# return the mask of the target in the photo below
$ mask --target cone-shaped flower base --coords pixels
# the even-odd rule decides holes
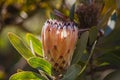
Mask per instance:
[[[67,69],[70,64],[72,57],[75,47],[76,42],[78,37],[78,29],[77,29],[75,24],[74,23],[69,21],[65,22],[56,20],[52,20],[50,19],[49,21],[48,19],[43,27],[42,32],[42,42],[44,53],[44,58],[49,61],[52,65],[54,70],[57,74],[61,74],[62,73]]]

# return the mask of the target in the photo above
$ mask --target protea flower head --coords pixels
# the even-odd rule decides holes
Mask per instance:
[[[63,21],[55,20],[49,19],[51,20],[47,20],[44,25],[42,31],[42,42],[44,54],[44,58],[49,61],[52,65],[55,72],[57,72],[57,74],[61,74],[67,69],[70,64],[72,57],[75,47],[76,42],[77,40],[78,34],[78,30],[75,24],[76,23],[74,23],[70,21]]]
[[[99,19],[100,14],[102,10],[103,6],[102,1],[101,4],[99,2],[95,2],[98,0],[90,0],[88,1],[92,1],[87,3],[87,2],[82,3],[82,1],[78,6],[76,10],[76,15],[77,13],[80,24],[80,26],[79,24],[80,28],[89,28],[95,26],[97,26]]]

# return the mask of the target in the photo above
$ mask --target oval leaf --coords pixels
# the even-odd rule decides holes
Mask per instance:
[[[24,72],[20,72],[12,75],[9,80],[46,80],[44,77],[40,76],[41,75],[33,72],[27,71],[22,71]]]
[[[31,51],[27,48],[19,37],[13,33],[9,32],[11,33],[8,33],[8,37],[11,43],[20,54],[26,59],[31,58],[29,57],[34,57],[34,56]]]
[[[52,71],[52,67],[51,64],[42,58],[37,57],[33,57],[29,59],[28,62],[30,65],[31,66],[34,68],[39,69],[44,71],[50,75],[51,75]]]
[[[77,64],[72,65],[69,69],[68,67],[68,69],[62,80],[75,80],[77,77],[81,69],[81,66]]]
[[[36,53],[40,56],[43,56],[42,48],[42,44],[39,39],[38,39],[33,35],[28,33],[26,36],[27,41],[30,46],[30,41],[32,41],[33,48]]]
[[[75,8],[75,4],[73,4],[70,10],[70,20],[72,20],[73,22],[74,16]]]
[[[98,30],[96,26],[94,28],[93,26],[90,30],[89,37],[89,44],[92,45],[93,43],[97,38],[98,34]]]
[[[86,48],[88,40],[89,35],[89,31],[87,31],[85,32],[81,35],[80,39],[78,39],[78,40],[75,51],[73,56],[72,63],[73,64],[77,63],[77,61],[78,63],[83,53]]]

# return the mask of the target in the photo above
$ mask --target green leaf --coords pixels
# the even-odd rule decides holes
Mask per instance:
[[[34,68],[36,68],[44,71],[48,74],[51,75],[52,71],[52,67],[51,64],[42,58],[37,57],[33,57],[29,59],[28,62],[30,65],[31,66]]]
[[[38,39],[33,35],[29,33],[26,35],[26,37],[27,41],[30,46],[30,42],[32,42],[33,49],[36,53],[37,54],[40,56],[43,56],[42,48],[42,44],[40,40]]]
[[[68,67],[68,69],[62,80],[75,80],[77,77],[81,69],[81,66],[77,64],[72,65],[69,69]]]
[[[90,54],[86,62],[85,63],[85,64],[82,68],[80,72],[78,77],[82,75],[86,69],[90,60],[94,53],[95,45],[96,47],[97,39],[92,46],[92,47],[89,54]]]
[[[83,72],[83,73],[76,78],[76,80],[87,80],[85,76],[86,76],[86,71]]]
[[[17,73],[12,75],[9,79],[10,80],[48,80],[44,78],[45,77],[39,76],[41,75],[33,72],[27,71],[21,71],[23,72],[19,72]]]
[[[8,33],[8,37],[11,43],[20,54],[26,59],[27,59],[34,56],[31,51],[27,48],[19,37],[13,33],[9,32],[11,33]]]
[[[75,8],[75,4],[73,4],[70,10],[70,20],[72,20],[73,22],[74,16]]]
[[[102,63],[105,62],[106,62],[112,65],[120,67],[120,53],[119,55],[120,51],[120,45],[118,48],[112,51],[110,51],[106,53],[105,53],[101,56],[98,58],[98,62]]]
[[[94,27],[92,27],[89,32],[89,44],[92,45],[93,43],[97,38],[98,34],[98,30],[96,26]]]
[[[75,51],[73,57],[71,64],[72,63],[73,64],[78,63],[83,53],[86,48],[88,40],[89,35],[89,31],[84,32],[81,36],[79,40],[78,38],[78,40]]]
[[[51,12],[50,14],[50,18],[53,19],[55,19],[55,15]]]
[[[105,80],[120,80],[120,70],[116,70],[118,71],[115,71],[107,75],[104,79]]]

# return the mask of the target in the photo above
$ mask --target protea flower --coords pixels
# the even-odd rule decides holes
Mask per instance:
[[[53,20],[49,19],[51,20],[47,20],[44,25],[42,31],[42,42],[44,54],[44,58],[49,61],[52,65],[55,72],[57,72],[57,74],[61,74],[67,69],[70,64],[72,57],[75,47],[76,42],[77,40],[78,34],[78,30],[75,24],[76,23],[74,23],[70,21],[65,21]]]
[[[89,28],[95,26],[99,25],[98,24],[99,18],[102,11],[103,6],[102,1],[100,4],[99,1],[97,2],[94,0],[88,0],[91,2],[85,2],[87,1],[82,2],[77,6],[76,13],[77,13],[80,24],[79,27],[82,28]]]

